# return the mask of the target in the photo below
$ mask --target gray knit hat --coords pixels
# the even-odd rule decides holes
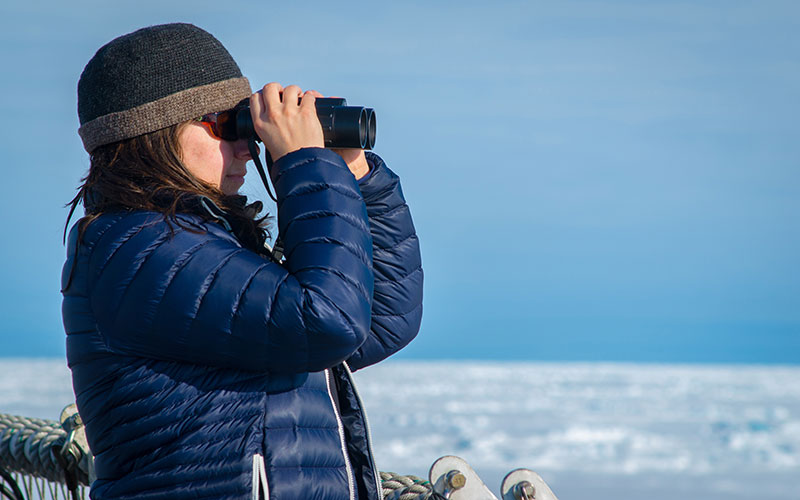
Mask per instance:
[[[78,112],[80,124],[79,132],[86,150],[91,153],[96,147],[158,130],[205,114],[229,109],[251,94],[250,84],[224,46],[209,33],[193,25],[176,23],[144,28],[117,38],[100,48],[85,67],[78,84]]]

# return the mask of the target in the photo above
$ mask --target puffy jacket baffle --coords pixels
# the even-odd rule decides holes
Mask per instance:
[[[287,260],[281,265],[247,249],[219,223],[185,213],[168,222],[160,213],[133,211],[104,214],[88,225],[79,244],[77,226],[71,230],[62,280],[64,325],[67,335],[67,355],[77,402],[95,460],[97,478],[89,492],[93,499],[357,499],[380,499],[381,488],[369,441],[369,428],[349,371],[378,362],[405,346],[417,334],[422,314],[422,272],[418,241],[398,180],[379,157],[368,152],[372,172],[358,183],[339,156],[328,150],[307,147],[278,159],[271,172],[278,199],[278,224]]]

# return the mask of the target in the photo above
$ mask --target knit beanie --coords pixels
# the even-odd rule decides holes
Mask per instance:
[[[78,112],[80,124],[79,132],[86,150],[91,153],[96,147],[159,130],[210,113],[230,109],[244,98],[252,95],[250,85],[229,53],[217,39],[207,32],[190,24],[175,23],[144,28],[117,38],[100,48],[84,68],[78,83]]]

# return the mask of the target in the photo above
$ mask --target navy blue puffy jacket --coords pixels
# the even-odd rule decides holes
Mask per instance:
[[[407,344],[417,333],[421,317],[422,273],[417,237],[397,178],[376,155],[367,154],[373,171],[358,184],[339,156],[325,149],[307,148],[287,155],[274,164],[272,174],[278,200],[278,224],[287,259],[283,267],[243,247],[223,226],[195,215],[179,214],[180,224],[166,222],[161,214],[138,212],[108,213],[91,222],[78,245],[77,226],[70,232],[68,256],[62,279],[67,352],[77,401],[95,460],[97,479],[91,488],[91,498],[228,498],[315,499],[380,498],[380,485],[370,447],[367,422],[349,372],[384,359]]]

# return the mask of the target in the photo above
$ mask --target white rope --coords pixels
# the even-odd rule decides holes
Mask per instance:
[[[12,473],[28,498],[70,498],[66,489],[64,469],[55,456],[61,453],[69,435],[58,422],[12,415],[0,414],[0,466]],[[431,498],[432,490],[429,482],[413,475],[404,475],[388,472],[380,472],[383,500],[425,500]],[[67,465],[76,469],[81,498],[85,498],[85,486],[89,486],[89,475],[82,458],[89,455],[89,450],[72,441],[70,452],[64,455]]]

